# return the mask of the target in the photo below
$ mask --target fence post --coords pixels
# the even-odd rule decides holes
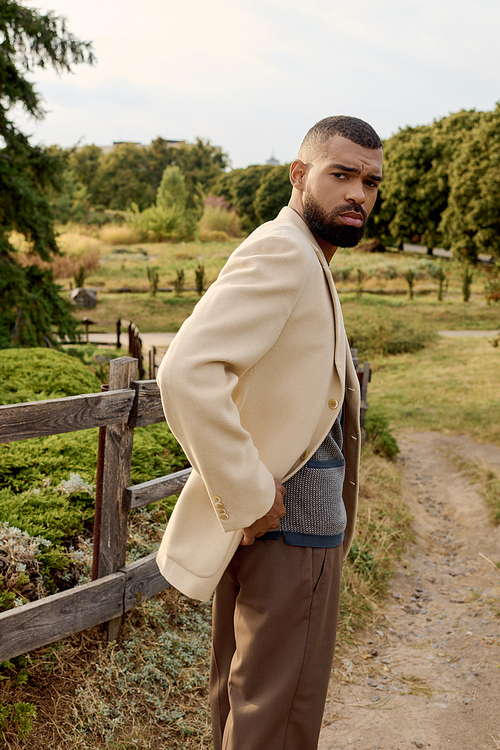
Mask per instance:
[[[368,386],[371,376],[371,371],[369,362],[365,361],[363,366],[361,384],[361,400],[360,423],[362,430],[364,427],[366,413],[368,409],[367,394]]]
[[[117,337],[116,348],[119,349],[121,348],[121,319],[116,320],[116,331]]]
[[[123,503],[123,491],[130,484],[131,462],[134,429],[123,423],[106,426],[106,431],[103,479],[102,510],[98,573],[100,578],[115,572],[126,564],[127,530],[128,512]],[[109,391],[131,387],[129,383],[137,377],[137,360],[130,357],[121,357],[110,362]],[[109,640],[114,640],[117,636],[121,621],[121,616],[106,623]]]

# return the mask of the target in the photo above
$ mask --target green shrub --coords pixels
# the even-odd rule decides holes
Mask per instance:
[[[197,293],[201,297],[203,293],[204,289],[205,281],[205,269],[204,265],[200,263],[197,267],[195,271],[195,280]]]
[[[0,444],[0,545],[3,555],[17,534],[27,534],[21,546],[26,549],[40,539],[44,540],[43,548],[32,555],[40,568],[44,589],[50,592],[73,585],[80,577],[85,568],[77,565],[70,547],[91,534],[94,511],[93,487],[96,473],[98,429],[80,431]],[[77,395],[82,392],[98,392],[100,382],[76,357],[50,349],[8,350],[0,353],[0,373],[4,390],[0,395],[5,403],[15,403],[49,397]],[[135,429],[130,483],[135,484],[185,468],[187,462],[181,449],[165,422]],[[10,597],[12,587],[7,580],[0,583],[0,603],[5,609],[14,606],[16,598],[38,598],[33,571],[28,567],[29,581],[15,581],[19,594]],[[162,519],[172,511],[173,500],[162,505]]]
[[[35,705],[27,702],[18,702],[13,704],[0,704],[0,738],[5,740],[7,733],[13,733],[18,736],[21,740],[25,739],[32,729],[32,719],[36,716],[37,710]]]
[[[149,292],[151,296],[155,297],[157,292],[159,281],[159,272],[158,274],[159,266],[147,267],[147,274],[149,285]]]
[[[71,357],[75,357],[87,367],[90,372],[94,374],[100,383],[108,383],[109,379],[109,368],[111,360],[120,357],[124,355],[124,350],[114,349],[109,349],[88,343],[90,344],[81,344],[66,346],[65,345],[63,351]]]
[[[174,283],[174,287],[176,296],[180,296],[184,289],[185,277],[185,273],[183,269],[176,269],[176,278]]]
[[[213,232],[223,232],[229,237],[240,237],[242,233],[240,220],[234,209],[230,209],[225,203],[223,198],[219,198],[209,197],[206,201],[203,214],[200,221],[200,233],[204,235]]]
[[[467,265],[463,269],[462,284],[462,294],[464,302],[468,302],[470,298],[471,292],[471,288],[474,274],[471,268]]]
[[[355,310],[345,311],[345,323],[351,348],[357,348],[361,359],[377,355],[396,354],[417,351],[436,339],[436,335],[430,327],[422,325],[420,321],[413,323],[401,319],[394,315],[389,315],[387,310],[379,309],[375,306],[368,307],[363,305]]]
[[[372,446],[374,452],[383,456],[389,459],[394,459],[399,454],[400,449],[390,427],[388,418],[384,412],[379,408],[371,407],[366,414],[364,427],[366,431],[368,443]]]
[[[101,389],[99,380],[87,367],[66,353],[54,349],[40,348],[0,350],[0,404],[10,404],[71,396],[80,394],[97,392]]]
[[[447,281],[447,274],[446,274],[443,262],[428,261],[426,265],[427,270],[430,276],[438,281],[438,292],[437,297],[438,301],[442,301],[443,297],[444,288]]]
[[[498,260],[493,269],[488,269],[486,277],[486,281],[484,290],[486,299],[488,304],[492,302],[500,302],[500,264]]]
[[[189,196],[185,186],[184,177],[178,166],[170,166],[165,168],[160,185],[158,189],[155,204],[141,212],[136,204],[132,204],[132,212],[128,220],[129,226],[153,240],[167,240],[177,241],[194,239],[197,227],[196,211],[188,209],[187,204]]]

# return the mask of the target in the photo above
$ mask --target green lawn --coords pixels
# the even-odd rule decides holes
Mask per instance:
[[[439,337],[438,341],[417,352],[372,360],[372,380],[369,387],[369,403],[382,406],[388,415],[392,426],[398,429],[431,430],[468,434],[480,442],[494,442],[500,445],[500,349],[492,347],[489,338],[453,338]]]

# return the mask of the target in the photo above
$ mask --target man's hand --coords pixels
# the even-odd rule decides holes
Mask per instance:
[[[275,480],[275,496],[273,504],[268,513],[261,518],[256,520],[250,527],[243,529],[244,535],[240,545],[245,546],[252,545],[257,537],[262,537],[268,530],[278,528],[280,520],[286,513],[283,500],[286,490],[279,481]]]

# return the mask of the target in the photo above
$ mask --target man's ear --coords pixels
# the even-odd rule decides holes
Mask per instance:
[[[306,178],[308,170],[308,166],[303,162],[298,159],[293,161],[290,168],[290,180],[293,187],[302,192],[305,188]]]

